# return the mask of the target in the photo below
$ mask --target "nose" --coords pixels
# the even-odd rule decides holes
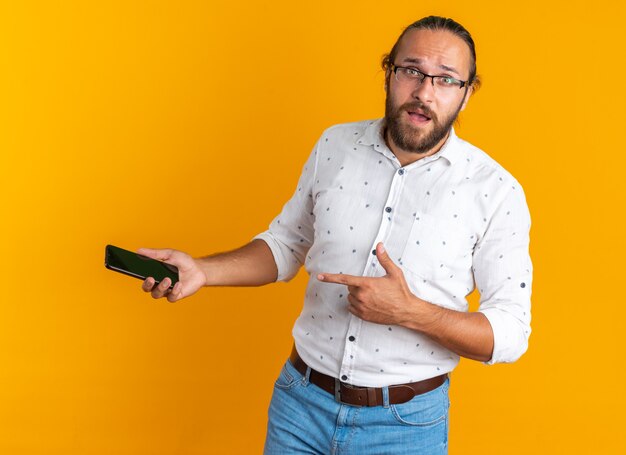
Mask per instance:
[[[429,103],[433,101],[434,95],[434,89],[433,80],[429,77],[425,77],[422,81],[417,83],[413,91],[413,97],[425,103]]]

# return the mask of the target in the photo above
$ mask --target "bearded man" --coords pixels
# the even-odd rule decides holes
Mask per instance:
[[[515,361],[526,351],[530,332],[531,261],[528,253],[530,218],[522,187],[511,175],[484,152],[457,137],[452,126],[478,86],[475,44],[466,29],[451,19],[430,16],[407,26],[381,64],[385,73],[386,107],[383,119],[332,126],[323,133],[306,162],[295,193],[267,230],[239,250],[195,259],[179,251],[141,249],[140,253],[179,266],[180,280],[170,292],[168,278],[158,285],[149,277],[142,287],[154,297],[177,301],[208,285],[260,285],[293,278],[303,264],[310,276],[301,313],[293,328],[294,347],[276,382],[270,407],[265,454],[447,454],[449,374],[462,356],[490,364]],[[469,312],[466,297],[477,287],[480,293],[479,311]]]

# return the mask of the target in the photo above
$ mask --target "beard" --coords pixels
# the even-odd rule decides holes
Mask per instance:
[[[395,106],[391,96],[387,92],[385,107],[385,121],[387,131],[394,144],[404,151],[412,153],[423,154],[430,151],[442,141],[450,131],[460,112],[462,105],[462,101],[453,113],[441,119],[431,110],[425,104],[418,100],[404,104],[398,107]],[[408,111],[414,111],[420,109],[431,120],[432,126],[429,133],[402,120],[403,114]]]

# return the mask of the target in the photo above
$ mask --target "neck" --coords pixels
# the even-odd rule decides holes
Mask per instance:
[[[383,135],[385,142],[389,148],[396,157],[402,166],[406,166],[410,164],[437,153],[446,142],[450,136],[450,132],[447,133],[434,147],[427,151],[422,153],[408,151],[398,147],[391,137],[388,132],[386,127]]]
[[[391,137],[388,133],[388,129],[385,127],[383,136],[388,147],[400,162],[403,167],[419,160],[437,153],[444,145],[450,135],[450,131],[431,149],[423,153],[408,151],[397,146]]]

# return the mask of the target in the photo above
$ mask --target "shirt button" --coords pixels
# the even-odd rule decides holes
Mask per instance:
[[[352,342],[355,341],[355,337],[353,336],[351,336],[347,339]]]
[[[404,168],[403,170],[402,168],[398,170],[398,174],[401,175],[403,175],[405,171],[404,172]]]
[[[376,250],[374,250],[376,249],[372,250],[372,254],[375,255],[376,255]]]
[[[346,380],[349,378],[345,375],[342,375],[341,378],[344,382]]]
[[[386,207],[385,210],[388,214],[389,213],[392,211],[392,208],[390,207]]]

